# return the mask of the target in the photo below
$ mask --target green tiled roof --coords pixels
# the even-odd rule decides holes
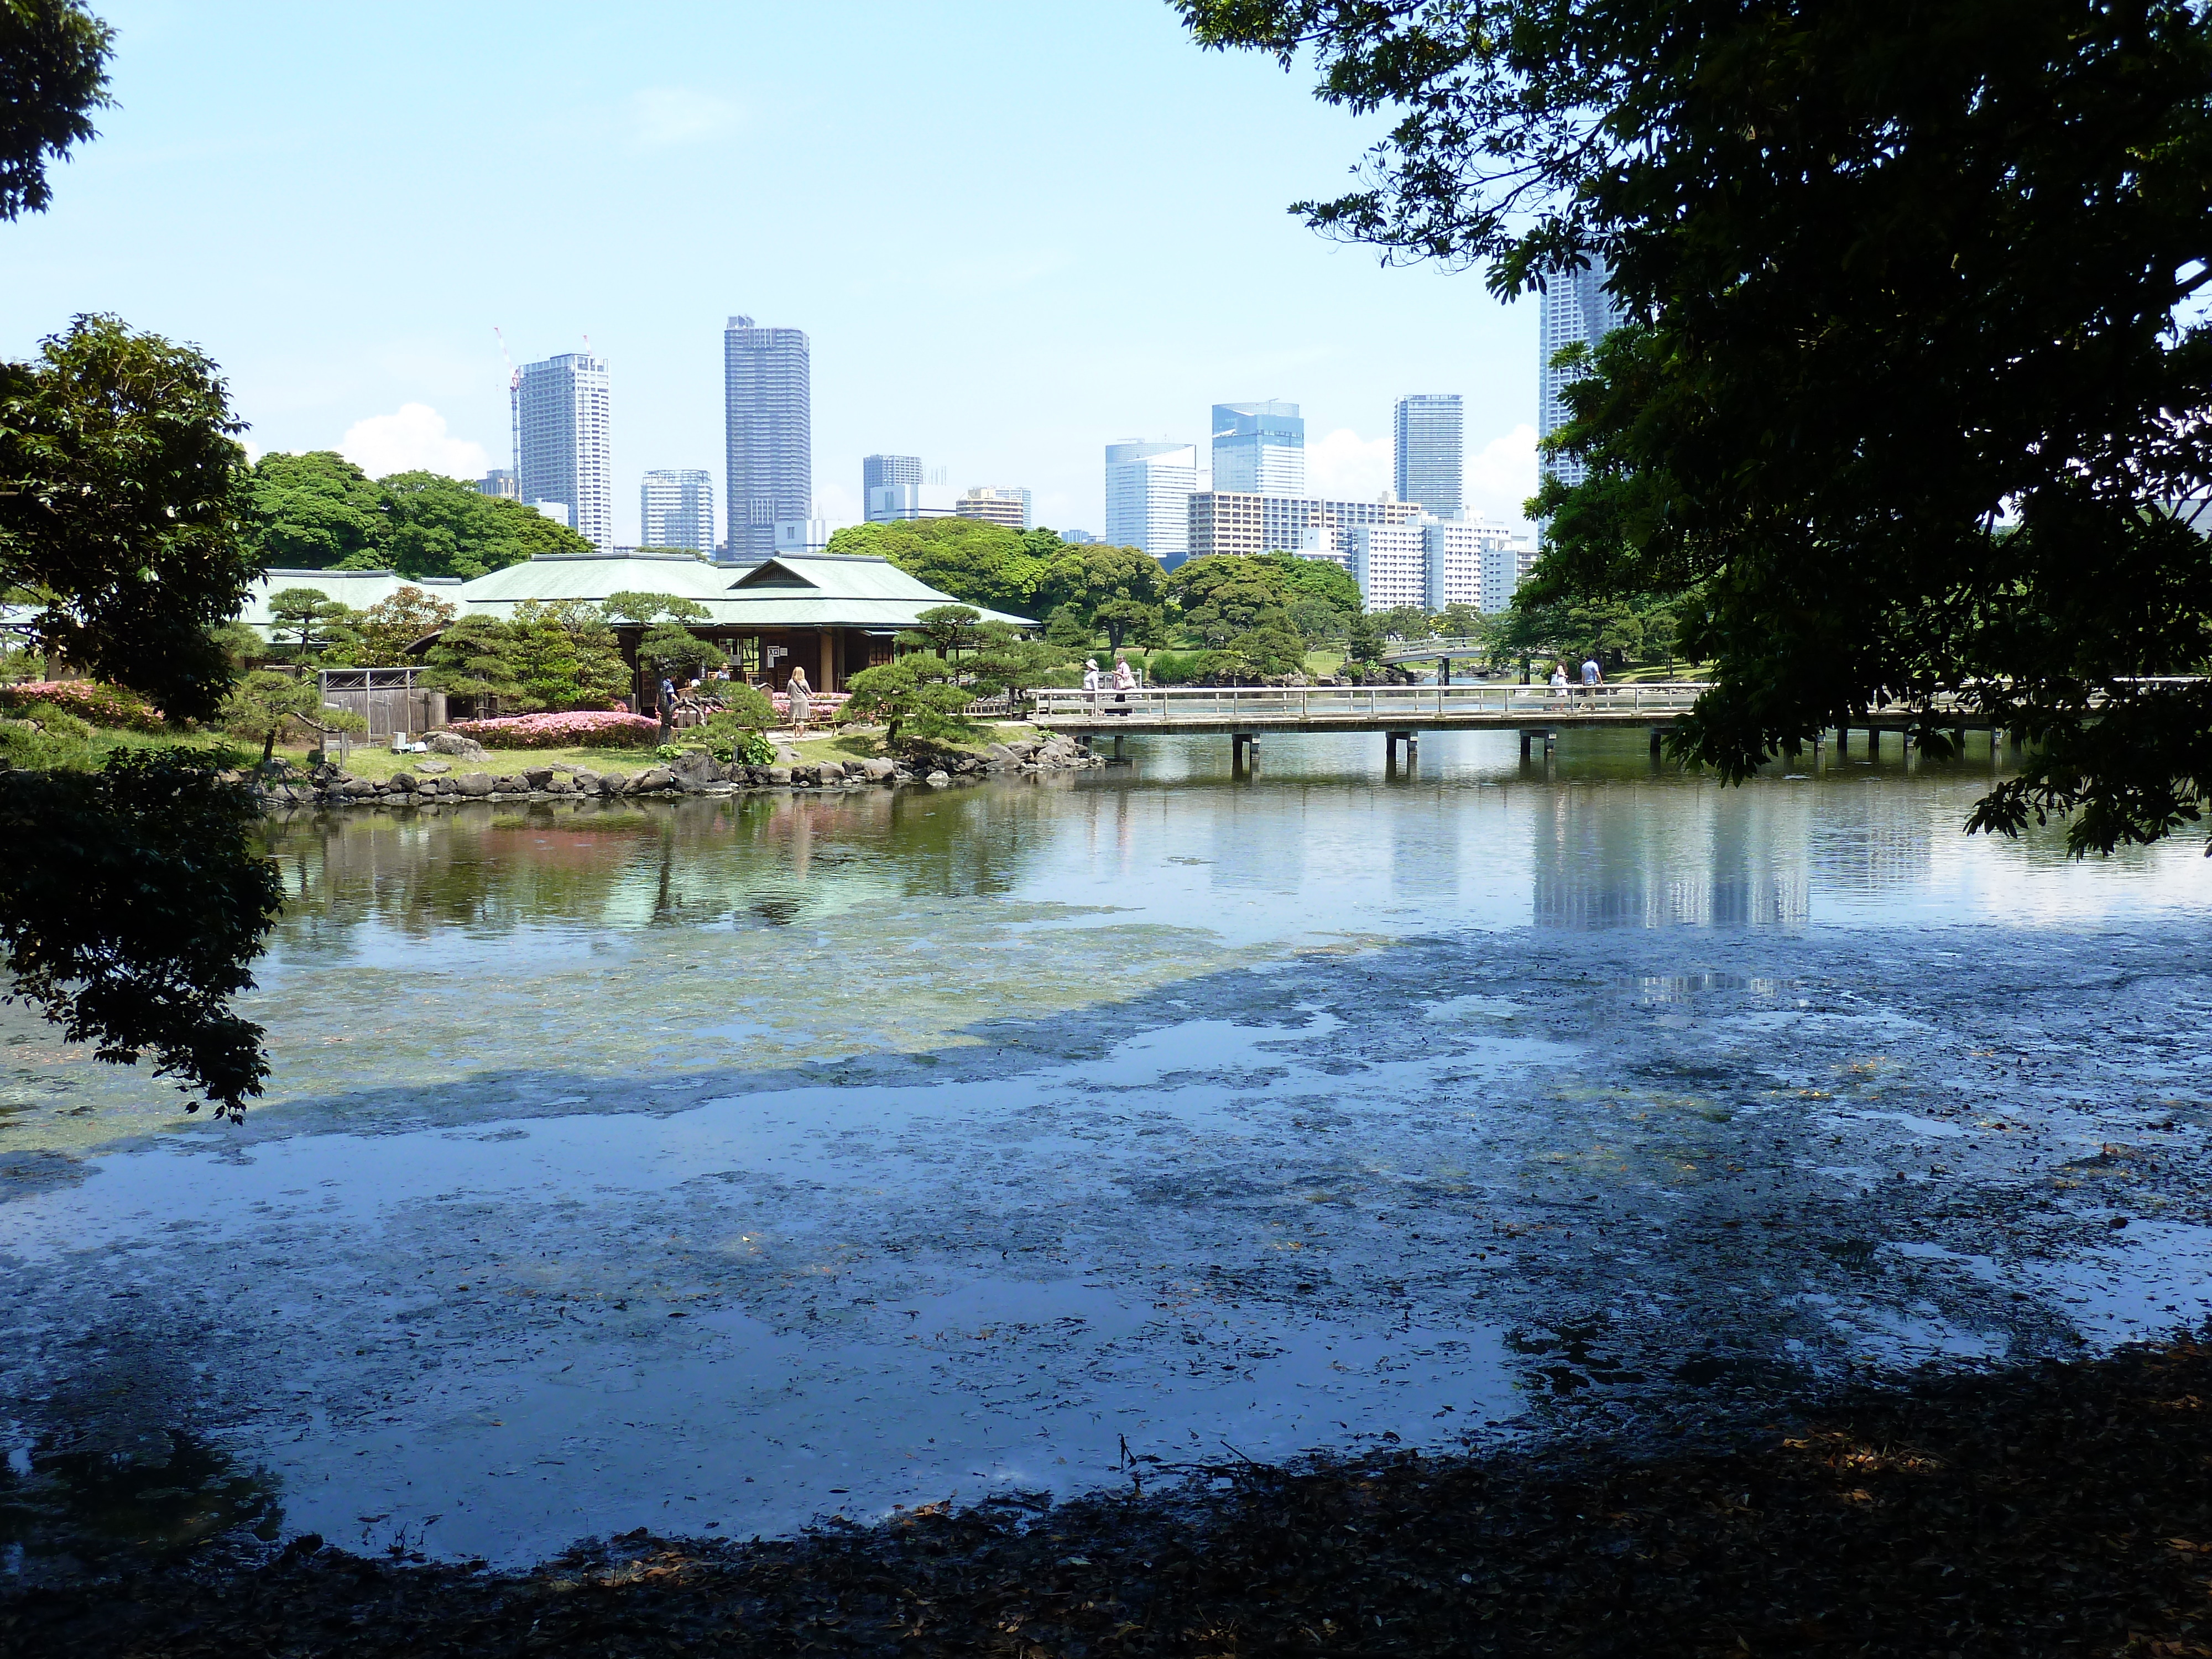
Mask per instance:
[[[457,578],[407,579],[389,570],[270,569],[251,586],[239,619],[266,635],[271,626],[267,605],[272,594],[292,588],[310,588],[357,611],[376,605],[404,586],[416,586],[445,601],[460,605],[462,585]]]
[[[782,555],[750,565],[712,565],[687,554],[625,553],[540,556],[465,582],[449,578],[408,579],[389,571],[271,570],[252,588],[240,619],[267,634],[269,596],[289,587],[311,587],[360,611],[410,585],[469,611],[507,617],[523,602],[603,601],[617,592],[668,593],[701,604],[720,627],[764,629],[838,627],[881,630],[909,627],[927,609],[963,602],[939,592],[882,558],[865,556]],[[1034,627],[1030,619],[977,607],[984,618]]]

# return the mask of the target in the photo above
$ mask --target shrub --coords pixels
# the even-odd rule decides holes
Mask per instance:
[[[650,717],[610,711],[572,711],[450,723],[448,729],[492,749],[653,748],[659,742],[659,726]]]
[[[1159,653],[1150,657],[1147,663],[1147,675],[1152,683],[1160,685],[1184,685],[1194,683],[1200,674],[1204,658],[1210,653]]]
[[[0,710],[21,718],[38,718],[41,709],[58,709],[90,722],[94,726],[157,734],[167,730],[162,714],[131,693],[89,681],[40,681],[0,687]]]

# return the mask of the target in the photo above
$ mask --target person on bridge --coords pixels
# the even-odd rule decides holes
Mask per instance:
[[[1565,707],[1569,681],[1564,660],[1555,660],[1554,667],[1548,681],[1553,695],[1553,708]]]
[[[1594,696],[1596,688],[1602,684],[1601,670],[1594,651],[1584,661],[1581,668],[1581,678],[1583,693],[1586,696]]]
[[[1116,693],[1115,714],[1126,715],[1129,713],[1127,693],[1137,689],[1139,683],[1137,674],[1127,660],[1125,653],[1117,653],[1113,675],[1113,685]]]
[[[1102,673],[1095,658],[1088,658],[1085,661],[1081,688],[1090,696],[1094,708],[1103,684]]]

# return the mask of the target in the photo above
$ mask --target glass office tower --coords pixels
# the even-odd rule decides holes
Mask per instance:
[[[1212,405],[1212,486],[1214,490],[1276,495],[1303,495],[1305,492],[1304,425],[1297,404],[1271,400],[1242,404]]]
[[[1462,398],[1457,394],[1410,394],[1396,401],[1394,421],[1394,490],[1399,501],[1416,503],[1438,519],[1457,519],[1462,510],[1463,443]]]

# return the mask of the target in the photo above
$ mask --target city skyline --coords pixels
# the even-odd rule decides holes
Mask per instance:
[[[281,43],[248,12],[219,9],[190,23],[156,0],[114,0],[101,8],[124,42],[101,137],[66,166],[51,212],[15,225],[0,286],[0,350],[21,357],[77,313],[99,310],[203,349],[221,366],[255,452],[340,449],[377,474],[422,466],[469,479],[512,463],[501,325],[518,361],[589,348],[613,367],[616,541],[635,543],[643,471],[707,467],[726,507],[721,384],[714,343],[730,312],[803,328],[811,337],[816,507],[836,521],[861,518],[857,458],[887,447],[920,451],[957,487],[999,479],[1030,488],[1039,523],[1101,529],[1101,445],[1133,435],[1194,441],[1212,402],[1280,392],[1302,404],[1309,489],[1357,496],[1389,486],[1391,402],[1412,386],[1468,388],[1470,501],[1506,513],[1534,486],[1535,304],[1496,305],[1477,276],[1379,267],[1367,253],[1315,237],[1283,207],[1326,191],[1377,123],[1313,105],[1270,64],[1196,52],[1170,9],[1085,0],[1051,9],[853,7],[740,12],[672,0],[645,32],[566,0],[487,0],[457,15],[399,0],[366,20],[301,12]],[[654,263],[646,303],[635,260],[557,257],[543,209],[522,193],[453,185],[510,175],[518,155],[537,155],[580,200],[713,203],[686,261]],[[884,130],[908,133],[898,160],[948,195],[1024,203],[1018,250],[979,249],[970,228],[926,215],[884,258],[881,220],[842,207],[881,186]],[[1129,158],[1139,143],[1191,155],[1250,148],[1237,191],[1173,191]],[[1132,92],[1107,121],[1065,131],[1057,90],[1074,55]],[[926,92],[981,60],[1009,78],[1006,94],[946,108]],[[407,203],[364,247],[352,208],[362,198]],[[1091,257],[1102,234],[1141,219],[1147,236],[1109,263]],[[191,210],[214,170],[234,207],[219,225]],[[798,226],[804,247],[780,259],[764,227]],[[488,81],[457,79],[464,61],[505,66]],[[864,128],[848,118],[855,98],[875,112]],[[447,50],[410,50],[430,29]],[[835,95],[814,66],[838,64]],[[738,82],[711,66],[744,61]]]

